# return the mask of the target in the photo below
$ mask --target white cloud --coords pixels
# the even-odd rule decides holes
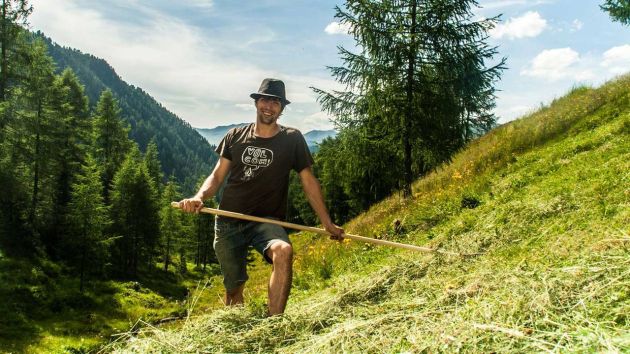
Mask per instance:
[[[234,106],[244,111],[248,111],[252,112],[256,110],[254,104],[250,102],[249,104],[239,103],[240,104],[235,104]]]
[[[541,78],[550,81],[555,81],[566,78],[572,78],[579,81],[592,79],[594,75],[591,70],[579,68],[576,64],[580,63],[580,57],[579,53],[568,47],[566,48],[544,50],[533,59],[528,68],[521,71],[521,75]]]
[[[499,39],[506,37],[510,39],[515,39],[529,37],[535,37],[541,34],[544,29],[548,27],[547,22],[538,12],[530,11],[519,17],[512,17],[503,24],[499,23],[490,31],[490,35],[492,38]]]
[[[615,74],[621,74],[630,71],[630,45],[626,44],[627,45],[618,46],[611,48],[603,53],[603,60],[601,64],[604,68],[607,68],[610,73]]]
[[[325,112],[316,112],[304,118],[302,122],[301,128],[300,130],[304,133],[313,130],[326,130],[333,129],[334,125],[330,120],[330,116]]]
[[[213,7],[213,0],[187,0],[189,1],[189,3],[198,8],[205,9],[209,9]]]
[[[584,23],[577,19],[576,19],[574,20],[573,20],[570,31],[573,32],[575,32],[581,30],[584,24]]]
[[[519,5],[527,6],[531,6],[543,4],[553,3],[553,0],[501,0],[499,1],[481,1],[480,4],[483,9],[495,9],[502,8],[511,7]]]
[[[324,29],[326,33],[331,35],[338,34],[349,34],[350,30],[350,25],[346,23],[332,22]]]

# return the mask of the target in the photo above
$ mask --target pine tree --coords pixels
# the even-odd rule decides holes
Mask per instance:
[[[67,206],[70,200],[71,187],[81,170],[90,141],[92,125],[89,119],[88,102],[83,90],[83,87],[70,69],[66,69],[60,76],[56,77],[53,87],[51,105],[58,116],[56,133],[54,138],[56,149],[53,157],[56,170],[56,175],[54,183],[53,202],[54,207],[51,216],[51,224],[47,232],[47,241],[50,249],[55,249],[58,237],[64,233]]]
[[[87,275],[93,273],[102,273],[108,257],[109,246],[105,236],[105,231],[110,223],[108,207],[104,203],[102,192],[103,187],[100,180],[100,172],[95,159],[88,155],[82,168],[82,173],[76,177],[76,181],[72,185],[72,196],[69,206],[68,220],[70,225],[70,232],[65,235],[64,245],[65,259],[69,260],[79,270],[80,289],[82,293]]]
[[[23,26],[27,26],[27,18],[32,12],[32,6],[29,5],[27,0],[2,0],[2,5],[0,9],[0,102],[4,102],[7,97],[6,93],[11,81],[16,75],[16,66],[23,62],[25,58],[24,47],[20,45],[20,41],[19,37],[23,32]]]
[[[176,182],[174,176],[171,176],[164,190],[160,213],[160,230],[162,250],[162,256],[164,264],[164,270],[168,271],[169,265],[172,263],[171,258],[174,253],[174,251],[179,244],[179,240],[183,233],[183,227],[181,217],[181,212],[171,207],[170,203],[173,201],[179,200],[181,196]]]
[[[11,103],[14,108],[15,119],[10,123],[6,140],[7,147],[11,153],[11,163],[23,177],[21,182],[29,186],[29,204],[26,208],[26,219],[32,235],[38,234],[49,222],[45,221],[50,217],[50,212],[54,207],[52,203],[53,187],[55,183],[54,177],[58,169],[55,158],[58,152],[59,145],[57,140],[62,113],[54,103],[55,92],[60,88],[55,84],[54,66],[52,60],[47,54],[45,45],[37,39],[32,45],[29,64],[25,70],[25,78],[16,91]],[[32,240],[37,242],[36,238]]]
[[[158,192],[158,196],[162,195],[161,194],[162,179],[163,177],[161,165],[159,159],[158,148],[154,138],[153,137],[147,146],[146,151],[144,157],[145,163],[147,167],[148,172],[152,179],[155,187]]]
[[[340,54],[346,66],[329,68],[335,79],[346,86],[347,91],[329,93],[315,88],[323,108],[335,116],[335,122],[341,130],[358,128],[366,145],[375,140],[397,146],[397,153],[401,155],[403,175],[400,183],[406,196],[411,194],[411,183],[414,178],[427,172],[431,167],[432,159],[446,159],[476,133],[483,131],[495,121],[489,110],[493,105],[494,91],[491,84],[497,79],[504,65],[504,59],[489,68],[484,64],[496,54],[496,49],[485,45],[486,32],[497,19],[472,21],[471,7],[477,3],[473,0],[447,0],[443,1],[395,0],[381,1],[347,0],[344,9],[337,7],[337,16],[343,24],[348,25],[361,51],[358,55],[340,47]],[[354,156],[357,160],[365,156]]]
[[[130,129],[127,124],[122,121],[120,115],[120,110],[117,102],[110,90],[104,90],[101,95],[93,118],[94,124],[94,132],[93,141],[94,154],[99,164],[103,165],[103,174],[102,179],[104,186],[104,192],[105,200],[109,201],[109,189],[115,174],[123,162],[127,153],[130,149],[131,145],[128,135]]]
[[[158,244],[160,227],[159,208],[157,194],[137,146],[135,143],[114,178],[111,197],[112,217],[113,224],[112,234],[119,237],[116,242],[115,253],[118,263],[118,268],[123,274],[136,276],[141,265],[151,266],[152,261]]]

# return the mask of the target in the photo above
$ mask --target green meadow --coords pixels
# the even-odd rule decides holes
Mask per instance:
[[[341,245],[311,234],[294,234],[292,238],[296,251],[294,283],[286,315],[279,317],[265,318],[266,283],[270,269],[259,262],[252,267],[245,307],[212,309],[189,307],[183,320],[166,327],[149,322],[137,323],[131,331],[123,332],[104,350],[119,352],[308,352],[630,352],[630,134],[630,76],[626,75],[597,88],[577,87],[563,97],[515,121],[499,127],[471,143],[446,165],[414,184],[412,199],[393,195],[345,225],[346,232],[461,253],[460,257],[438,253],[421,253],[345,241]],[[220,296],[219,282],[214,278],[207,290],[192,293],[190,303],[206,298],[203,291]]]

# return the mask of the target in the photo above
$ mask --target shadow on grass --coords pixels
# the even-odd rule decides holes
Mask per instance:
[[[24,258],[8,258],[0,256],[0,352],[52,351],[94,351],[114,334],[127,331],[137,316],[149,321],[161,316],[178,315],[182,310],[178,308],[189,297],[189,290],[184,284],[197,281],[201,282],[217,273],[216,267],[211,267],[206,271],[190,270],[184,275],[155,268],[141,271],[137,279],[98,280],[90,277],[86,282],[84,292],[79,292],[79,281],[69,269],[49,261]],[[121,302],[120,297],[131,298],[131,302]],[[159,295],[165,299],[154,298]]]
[[[0,308],[0,313],[4,314],[0,318],[0,352],[17,352],[15,353],[25,352],[27,347],[33,343],[41,340],[41,336],[37,327],[34,323],[24,316],[24,314],[19,312],[14,309],[7,309],[7,303],[10,307],[11,303],[7,301],[2,301]],[[4,291],[0,291],[0,299],[3,300],[9,298]]]

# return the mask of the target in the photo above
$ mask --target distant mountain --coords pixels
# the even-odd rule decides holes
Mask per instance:
[[[195,128],[199,134],[205,138],[211,145],[218,145],[220,141],[223,137],[230,129],[248,124],[250,123],[240,123],[236,124],[222,126],[218,126],[214,128]]]
[[[224,126],[219,126],[212,128],[195,128],[210,144],[216,146],[227,132],[232,128],[245,125],[250,123],[240,123]],[[324,138],[336,136],[337,132],[334,130],[312,130],[305,134],[304,135],[305,139],[310,150],[313,152],[317,150],[317,146]]]
[[[303,135],[304,136],[310,148],[311,146],[311,151],[313,151],[312,147],[316,147],[320,143],[326,138],[331,137],[335,137],[338,133],[334,130],[313,130]]]
[[[200,177],[208,175],[212,170],[218,158],[206,140],[186,122],[168,110],[140,88],[126,83],[106,61],[89,54],[85,54],[78,50],[59,46],[41,33],[37,33],[47,43],[49,53],[56,63],[59,71],[63,70],[67,67],[71,68],[85,87],[85,92],[89,99],[91,108],[94,108],[102,91],[108,88],[113,92],[118,101],[122,117],[131,125],[130,138],[137,142],[143,152],[150,140],[155,137],[159,153],[159,158],[166,179],[173,173],[183,188],[182,192],[191,194]]]

